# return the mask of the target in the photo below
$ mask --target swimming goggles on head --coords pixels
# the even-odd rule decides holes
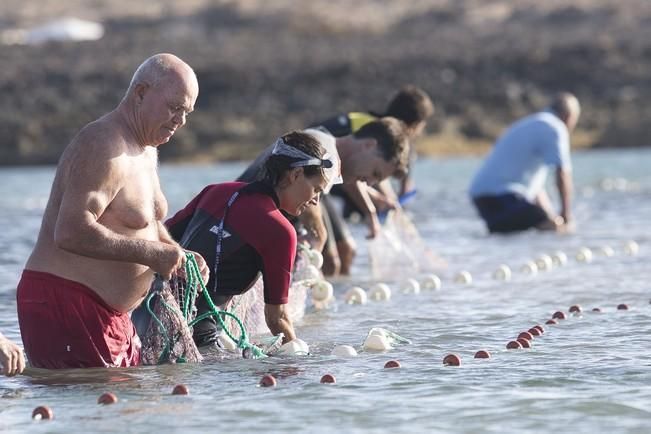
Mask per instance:
[[[300,159],[290,164],[291,167],[319,166],[325,168],[331,168],[333,164],[327,153],[321,158],[310,155],[292,146],[288,145],[284,142],[283,138],[279,138],[275,143],[272,151],[272,155],[281,155],[293,158]]]
[[[297,159],[297,161],[291,163],[290,167],[294,168],[299,167],[315,166],[323,169],[324,176],[327,182],[324,192],[328,192],[334,184],[342,184],[341,171],[341,165],[338,154],[336,149],[335,140],[333,136],[316,129],[307,129],[304,132],[314,137],[325,151],[323,157],[319,158],[308,154],[292,146],[286,144],[282,138],[279,138],[274,144],[272,155],[283,155],[288,157]]]

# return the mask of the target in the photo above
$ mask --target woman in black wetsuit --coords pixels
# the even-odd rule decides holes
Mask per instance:
[[[318,131],[291,132],[278,139],[271,154],[265,163],[263,179],[252,183],[231,182],[207,186],[184,208],[165,223],[170,234],[183,248],[200,253],[211,268],[210,278],[206,287],[215,304],[223,309],[233,296],[242,294],[251,288],[262,273],[263,279],[266,323],[273,334],[284,333],[284,343],[295,339],[296,335],[286,308],[297,243],[295,230],[281,211],[297,217],[308,206],[317,206],[320,194],[340,178],[340,165],[332,137]],[[221,330],[213,318],[208,318],[194,325],[194,339],[198,346],[216,343]],[[198,316],[210,309],[204,297],[197,297]]]

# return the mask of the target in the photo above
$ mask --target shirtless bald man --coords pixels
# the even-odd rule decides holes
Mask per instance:
[[[135,73],[124,97],[116,109],[84,127],[73,139],[61,156],[35,248],[29,258],[17,289],[18,317],[26,354],[32,366],[40,368],[125,367],[140,364],[140,343],[128,312],[139,304],[149,289],[155,272],[167,278],[184,264],[185,252],[169,236],[161,222],[167,213],[167,202],[161,191],[157,169],[157,147],[169,141],[177,129],[185,125],[187,115],[192,112],[198,93],[198,82],[191,67],[172,54],[157,54],[144,61]],[[199,262],[205,275],[207,268],[199,256]]]

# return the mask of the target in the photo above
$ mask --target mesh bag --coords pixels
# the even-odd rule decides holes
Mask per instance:
[[[194,307],[194,300],[185,290],[185,279],[176,276],[170,281],[165,281],[159,278],[155,279],[145,301],[132,315],[142,342],[141,357],[142,364],[151,365],[166,363],[189,362],[199,362],[203,360],[194,342],[191,329],[188,325],[197,313]],[[186,305],[184,310],[180,307],[179,302]]]

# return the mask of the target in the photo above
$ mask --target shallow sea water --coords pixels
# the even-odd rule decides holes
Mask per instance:
[[[408,209],[429,247],[448,261],[448,268],[439,274],[444,283],[441,291],[424,291],[417,295],[395,293],[389,302],[371,302],[360,307],[341,302],[344,291],[356,283],[367,288],[370,280],[363,226],[353,228],[361,253],[352,277],[335,281],[335,293],[341,299],[333,310],[309,311],[297,325],[297,334],[311,345],[310,357],[215,361],[199,365],[182,365],[113,370],[75,370],[63,372],[36,372],[10,379],[0,378],[0,432],[207,432],[211,431],[340,432],[650,432],[651,420],[650,295],[648,283],[649,235],[648,222],[651,215],[651,175],[648,170],[649,150],[575,152],[573,156],[576,188],[575,214],[578,225],[576,234],[564,236],[532,232],[514,236],[488,237],[464,191],[480,160],[472,158],[421,160],[414,171],[421,195]],[[24,263],[34,244],[54,172],[53,168],[0,169],[0,331],[19,342],[14,291]],[[162,166],[162,185],[174,213],[206,184],[230,179],[242,169],[242,164],[222,164],[215,166]],[[413,341],[384,353],[361,352],[357,358],[342,359],[329,355],[334,345],[347,344],[359,349],[371,327],[384,327]],[[586,312],[546,328],[546,334],[534,340],[533,349],[506,351],[505,344],[527,329],[574,304],[581,304]],[[562,249],[569,257],[568,265],[530,277],[518,271],[525,261]],[[596,254],[593,263],[581,264],[573,257],[581,246],[597,249],[608,244],[617,252],[611,259]],[[50,405],[56,417],[51,421],[32,421],[30,415],[36,405]],[[514,276],[508,283],[494,280],[491,273],[502,263],[510,266]],[[121,399],[113,406],[97,406],[97,396],[110,389]],[[257,384],[264,373],[277,375],[278,387],[263,389]],[[472,285],[454,284],[453,275],[466,269],[474,276]],[[448,353],[457,353],[463,361],[460,367],[443,366],[442,359]],[[624,255],[624,242],[635,239],[641,247],[637,256]],[[188,385],[191,396],[173,396],[169,393],[178,382]],[[338,381],[333,386],[318,383],[324,373],[332,373]],[[386,370],[382,366],[389,359],[399,359],[403,368]],[[472,359],[478,349],[487,349],[493,356],[488,360]],[[410,277],[396,269],[394,286]],[[629,311],[617,311],[618,303],[628,303]],[[599,306],[603,313],[589,312]]]

